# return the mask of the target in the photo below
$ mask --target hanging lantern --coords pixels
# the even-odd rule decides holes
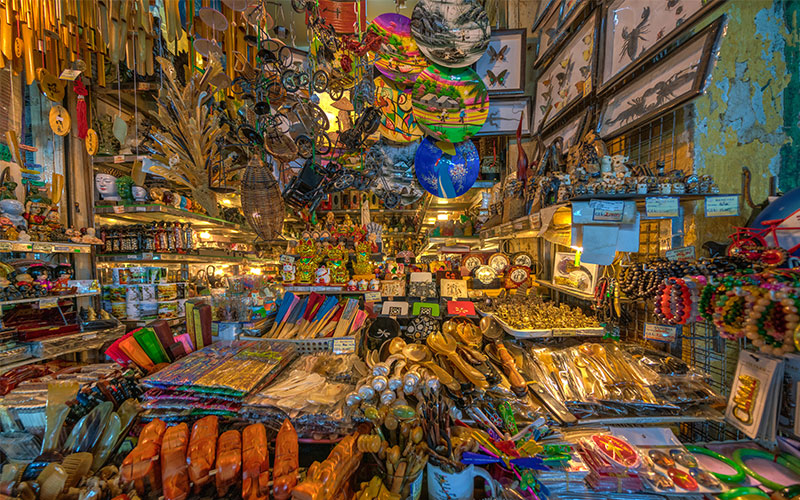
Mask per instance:
[[[258,157],[252,157],[246,168],[241,183],[241,203],[244,214],[249,224],[259,237],[267,241],[276,239],[282,232],[285,209],[279,186],[271,172]]]

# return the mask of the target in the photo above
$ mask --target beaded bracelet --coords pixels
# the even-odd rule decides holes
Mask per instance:
[[[748,304],[747,311],[747,318],[744,324],[745,335],[763,352],[780,356],[795,351],[795,338],[794,333],[800,319],[797,313],[798,309],[797,304],[800,299],[790,297],[790,289],[775,283],[767,283],[755,290],[746,299]]]
[[[745,301],[743,296],[738,295],[735,290],[731,289],[722,284],[714,311],[713,318],[713,322],[720,334],[723,338],[734,339],[738,338],[742,335],[741,326],[743,319],[744,305]]]

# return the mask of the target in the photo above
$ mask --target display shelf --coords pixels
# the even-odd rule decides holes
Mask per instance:
[[[370,293],[367,291],[348,291],[342,288],[335,287],[315,286],[285,286],[284,288],[286,292],[290,292],[294,294],[308,294],[314,292],[330,295],[353,295]]]
[[[25,242],[4,240],[0,240],[0,252],[25,252],[51,254],[62,253],[88,254],[92,252],[92,244],[86,244],[67,242]]]
[[[535,235],[527,233],[537,231],[541,228],[541,219],[538,214],[534,215],[526,215],[509,222],[503,223],[488,229],[484,229],[479,232],[480,238],[485,240],[489,239],[530,237]]]
[[[143,253],[105,254],[98,255],[97,261],[101,263],[120,263],[135,262],[150,263],[154,262],[171,263],[208,263],[219,262],[238,263],[251,262],[253,261],[245,256],[231,255],[225,253],[207,252],[187,254],[147,252]]]
[[[43,361],[64,355],[87,351],[99,348],[108,341],[113,340],[124,334],[124,326],[120,326],[113,328],[99,331],[85,332],[32,342],[30,343],[32,352],[40,351],[41,355],[36,355],[29,358],[0,366],[0,374],[4,373],[12,369],[23,366]],[[57,342],[68,343],[66,347],[60,349],[55,345]]]
[[[149,222],[169,222],[190,223],[195,231],[206,231],[213,235],[217,235],[244,242],[252,242],[258,237],[249,227],[201,214],[157,204],[138,204],[136,205],[124,205],[108,206],[100,205],[95,207],[95,219],[106,224],[139,224]]]
[[[30,298],[20,299],[5,301],[0,301],[0,307],[9,305],[13,305],[27,303],[33,303],[43,301],[47,302],[57,298],[58,301],[70,299],[95,296],[99,295],[99,292],[92,292],[90,293],[59,295]]]
[[[155,321],[157,321],[162,318],[155,318],[157,319],[143,320],[139,320],[125,319],[119,320],[127,326],[143,327],[148,325]],[[185,316],[176,318],[165,319],[168,325],[172,327],[177,326],[185,322]]]
[[[605,426],[622,425],[671,425],[689,423],[702,423],[712,421],[720,422],[724,421],[724,417],[721,413],[717,415],[709,415],[693,416],[687,415],[665,416],[642,416],[620,417],[606,417],[581,419],[578,424],[590,426],[597,425]]]
[[[709,197],[724,196],[738,196],[738,194],[716,193],[707,193],[661,194],[657,193],[639,194],[611,194],[600,193],[589,195],[583,195],[571,198],[567,201],[571,202],[578,201],[603,200],[609,200],[632,201],[643,202],[649,198],[677,198],[682,202],[702,200]]]

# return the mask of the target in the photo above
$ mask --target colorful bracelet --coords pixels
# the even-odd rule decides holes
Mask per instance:
[[[746,477],[744,469],[738,464],[729,458],[707,448],[693,445],[686,445],[687,450],[694,454],[701,454],[716,459],[734,470],[735,474],[730,475],[726,474],[711,472],[711,474],[721,481],[728,483],[740,483],[744,481]]]
[[[780,490],[787,487],[772,481],[760,475],[751,469],[745,464],[745,460],[753,458],[759,458],[771,461],[780,465],[788,469],[795,474],[800,476],[800,461],[791,455],[785,454],[777,455],[763,450],[746,448],[740,448],[733,453],[732,458],[737,464],[741,466],[745,473],[768,488],[774,491]]]

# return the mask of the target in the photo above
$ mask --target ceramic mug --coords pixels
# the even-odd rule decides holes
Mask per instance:
[[[482,477],[488,484],[491,498],[495,497],[494,483],[489,473],[484,469],[470,465],[462,471],[457,473],[448,473],[428,462],[427,467],[427,477],[428,495],[431,500],[472,500],[474,496],[474,477]]]

